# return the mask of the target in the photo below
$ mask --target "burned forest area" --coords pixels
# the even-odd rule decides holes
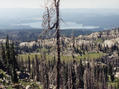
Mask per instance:
[[[58,0],[46,0],[44,7],[44,11],[42,17],[42,25],[41,23],[42,28],[38,29],[39,28],[27,28],[29,29],[21,28],[8,30],[1,29],[0,32],[0,89],[119,89],[119,28],[117,27],[109,28],[105,30],[97,27],[89,27],[81,28],[75,29],[77,28],[62,29],[62,22],[64,22],[60,11],[62,1]],[[84,27],[83,25],[80,26]]]

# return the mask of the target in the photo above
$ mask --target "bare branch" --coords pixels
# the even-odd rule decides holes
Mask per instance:
[[[45,34],[51,30],[55,29],[57,41],[56,44],[57,42],[56,46],[57,44],[57,68],[56,66],[57,70],[57,88],[55,89],[60,89],[60,81],[61,75],[60,71],[61,65],[60,50],[60,28],[59,30],[60,23],[59,8],[59,6],[60,0],[51,0],[54,2],[50,5],[53,5],[53,8],[52,6],[48,7],[50,6],[46,6],[46,14],[44,14],[43,19],[43,24],[42,22],[43,29],[45,33]]]

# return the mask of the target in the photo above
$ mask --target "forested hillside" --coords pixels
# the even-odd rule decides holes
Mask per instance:
[[[19,30],[15,29],[17,30],[0,30],[0,39],[4,38],[5,39],[7,34],[8,36],[9,34],[9,38],[13,40],[20,41],[33,41],[38,39],[39,38],[42,31],[41,29],[23,29]],[[61,29],[61,34],[65,36],[70,37],[73,32],[74,36],[82,35],[89,34],[93,32],[100,31],[99,29],[92,29],[94,30],[86,29],[63,29],[62,31]],[[54,37],[50,35],[50,36],[47,37]]]
[[[78,88],[85,89],[118,89],[119,87],[119,39],[118,41],[119,34],[118,36],[119,30],[117,29],[113,29],[113,30],[98,32],[93,33],[89,35],[79,35],[78,37],[74,37],[73,35],[70,37],[64,37],[66,36],[61,37],[62,41],[61,42],[61,67],[60,71],[61,75],[60,77],[61,79],[60,83],[61,87],[61,89],[80,89]],[[7,36],[6,42],[1,42],[1,53],[0,64],[1,62],[0,69],[0,86],[2,89],[6,88],[9,89],[28,89],[55,89],[57,85],[56,82],[56,75],[57,71],[56,70],[57,63],[56,44],[56,40],[55,38],[41,39],[38,38],[38,40],[33,42],[29,42],[23,43],[25,42],[15,43],[17,42],[10,40]]]

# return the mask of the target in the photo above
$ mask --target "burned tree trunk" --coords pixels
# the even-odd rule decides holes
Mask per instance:
[[[56,24],[56,28],[57,34],[56,32],[57,36],[57,58],[58,56],[57,65],[57,89],[61,88],[60,87],[60,64],[61,64],[60,60],[61,62],[60,57],[60,37],[59,24],[59,0],[56,2],[54,3],[58,3],[56,5],[56,16],[57,20]]]
[[[59,12],[60,14],[59,10],[60,0],[54,0],[50,1],[52,2],[50,6],[46,5],[46,12],[43,17],[43,25],[42,23],[44,30],[44,34],[46,34],[46,32],[47,32],[54,29],[56,33],[56,34],[57,43],[56,41],[57,45],[56,43],[57,47],[57,89],[60,89],[60,75],[61,77],[60,70],[61,66],[61,62],[60,58],[61,60],[60,55],[60,16]],[[55,17],[55,21],[54,19]]]

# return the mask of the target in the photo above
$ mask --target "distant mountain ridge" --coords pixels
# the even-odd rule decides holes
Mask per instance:
[[[20,41],[30,41],[37,40],[39,37],[42,31],[42,29],[38,29],[32,28],[28,29],[24,29],[20,28],[22,29],[16,29],[12,30],[14,29],[10,29],[2,30],[1,28],[0,33],[0,39],[6,38],[7,35],[9,35],[10,39]],[[101,29],[91,29],[93,30],[89,29],[61,29],[61,36],[71,37],[72,35],[72,33],[75,37],[81,35],[85,35],[90,34],[94,32],[101,31]],[[49,37],[52,37],[50,34]],[[47,35],[46,36],[47,38]]]
[[[118,9],[85,9],[81,8],[83,9],[61,9],[61,17],[64,21],[65,22],[61,24],[61,28],[74,28],[72,29],[77,28],[77,29],[84,28],[91,28],[89,27],[97,28],[97,27],[104,30],[105,29],[110,29],[114,27],[119,27],[119,14]],[[24,29],[29,28],[27,29],[34,28],[41,28],[42,19],[43,11],[43,10],[37,8],[37,9],[28,8],[30,9],[21,8],[17,9],[9,8],[10,9],[5,8],[1,8],[0,11],[0,29],[20,29],[20,28]]]

